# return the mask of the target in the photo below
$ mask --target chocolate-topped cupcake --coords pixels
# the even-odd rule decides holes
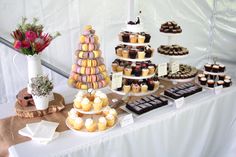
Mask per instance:
[[[225,70],[225,65],[221,64],[219,66],[219,72],[224,72]]]
[[[151,42],[150,41],[150,37],[151,38],[150,34],[145,34],[145,38],[144,42],[147,43]]]
[[[204,77],[201,77],[200,80],[200,84],[202,85],[206,85],[207,81],[208,80]]]
[[[205,71],[211,72],[212,70],[212,65],[210,64],[205,64],[204,67],[205,67]]]
[[[134,75],[138,77],[142,75],[142,71],[141,67],[136,67],[134,71]]]
[[[147,81],[148,89],[149,90],[154,90],[154,85],[155,87],[154,81],[151,79]]]
[[[152,53],[153,53],[151,49],[150,48],[146,50],[145,53],[145,58],[151,58],[152,57]]]
[[[212,72],[217,73],[219,72],[219,65],[213,65],[212,68]]]
[[[224,82],[224,87],[229,87],[231,84],[231,80],[227,79],[225,79]]]
[[[135,59],[137,56],[137,51],[133,49],[129,50],[129,56],[131,59]]]
[[[219,75],[218,76],[219,81],[220,80],[224,80],[225,79],[225,75],[223,74]]]
[[[125,42],[130,42],[130,34],[128,33],[124,33],[122,36],[122,41]]]
[[[220,85],[224,86],[224,81],[220,80],[218,81],[217,82],[217,86],[222,86]]]
[[[215,83],[214,80],[209,80],[207,81],[208,87],[213,88],[214,88]]]

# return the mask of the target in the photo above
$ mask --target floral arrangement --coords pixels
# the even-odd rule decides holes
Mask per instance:
[[[18,27],[11,35],[14,39],[15,40],[13,45],[15,49],[20,50],[23,54],[27,55],[31,55],[38,54],[44,50],[50,43],[50,42],[58,36],[61,34],[58,32],[53,36],[47,33],[45,35],[43,32],[43,25],[39,24],[37,24],[38,20],[39,19],[33,18],[33,23],[26,23],[27,19],[28,18],[22,18],[22,23],[18,25]]]
[[[49,94],[52,90],[53,89],[53,85],[51,81],[48,78],[48,76],[39,76],[35,77],[31,79],[31,85],[30,83],[31,90],[32,88],[31,94],[35,96],[44,96],[49,95]]]

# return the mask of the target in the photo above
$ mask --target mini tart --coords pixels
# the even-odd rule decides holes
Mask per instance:
[[[94,111],[100,111],[102,108],[102,104],[103,104],[102,100],[98,97],[96,97],[93,102],[93,107]]]
[[[118,115],[115,109],[110,109],[108,114],[110,114],[114,116],[114,117],[118,117],[116,116]]]
[[[123,88],[124,93],[126,93],[130,92],[131,88],[131,86],[129,85],[124,85]]]
[[[148,86],[145,84],[141,84],[141,92],[144,93],[148,91]]]

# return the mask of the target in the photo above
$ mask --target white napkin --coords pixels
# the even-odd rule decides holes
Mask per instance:
[[[60,123],[51,122],[42,120],[41,122],[36,123],[32,123],[26,124],[26,127],[18,131],[18,132],[20,135],[29,137],[33,140],[43,144],[47,144],[48,143],[59,136],[59,133],[55,131],[59,124]]]

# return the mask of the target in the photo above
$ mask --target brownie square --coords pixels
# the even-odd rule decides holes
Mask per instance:
[[[148,96],[146,97],[150,99],[151,102],[151,100],[155,100],[156,98],[151,95],[152,96]]]
[[[141,100],[136,100],[136,102],[138,102],[140,104],[146,103],[144,102],[146,101],[139,99]]]
[[[149,102],[151,100],[147,97],[145,97],[141,99],[145,101],[145,102]]]
[[[167,105],[168,104],[168,100],[167,99],[163,97],[162,97],[157,98],[161,101],[162,101],[163,105]]]

